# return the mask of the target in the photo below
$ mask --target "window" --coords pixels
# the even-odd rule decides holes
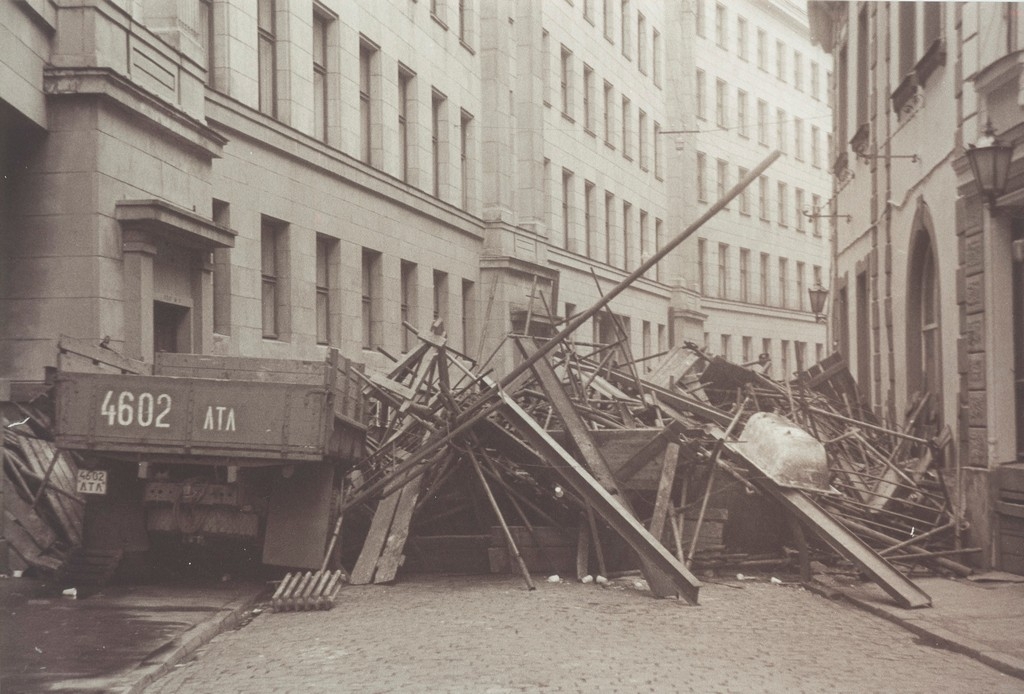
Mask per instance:
[[[786,135],[787,117],[786,112],[781,109],[777,109],[776,114],[776,130],[777,148],[784,153],[787,151],[787,139]]]
[[[696,73],[696,85],[695,89],[696,93],[695,97],[696,103],[695,105],[697,118],[702,120],[706,119],[705,103],[706,97],[706,91],[705,74],[703,70],[698,69]]]
[[[790,340],[780,340],[780,359],[781,375],[784,379],[788,379],[790,372],[789,350]]]
[[[786,183],[779,181],[777,184],[777,198],[778,222],[780,226],[787,226],[788,196],[788,189]]]
[[[572,119],[572,53],[564,46],[561,47],[561,78],[560,83],[561,105],[562,116]]]
[[[719,200],[723,199],[728,188],[728,162],[722,159],[717,159],[717,176],[716,180],[717,186],[716,192]]]
[[[788,262],[786,258],[778,258],[778,265],[779,307],[788,308],[788,276],[787,278]]]
[[[794,118],[793,124],[794,126],[794,144],[795,156],[798,161],[804,161],[803,134],[803,120],[800,118]]]
[[[373,151],[372,147],[373,129],[373,110],[375,106],[373,101],[377,96],[373,93],[372,72],[377,55],[376,49],[366,42],[360,42],[360,112],[361,134],[361,159],[364,163],[372,164]]]
[[[898,4],[898,27],[899,73],[901,77],[913,70],[916,60],[916,21],[917,3],[907,2]]]
[[[736,114],[738,130],[738,134],[742,137],[749,138],[748,119],[748,97],[747,92],[738,89],[737,94],[737,114]]]
[[[695,0],[695,16],[696,32],[699,37],[706,37],[706,31],[705,8],[704,9],[705,0]]]
[[[757,28],[757,67],[761,70],[767,71],[767,37],[766,33],[763,29]]]
[[[696,152],[696,165],[697,169],[696,176],[697,198],[699,202],[707,202],[706,169],[706,158],[705,154],[701,152]]]
[[[661,65],[662,55],[661,33],[656,29],[652,29],[652,78],[654,83],[657,87],[661,87]]]
[[[622,239],[623,243],[623,261],[622,268],[630,268],[634,260],[632,250],[633,241],[632,224],[632,207],[630,203],[623,201],[623,208],[622,223],[623,235]]]
[[[770,282],[769,269],[770,265],[769,260],[769,254],[765,253],[761,253],[760,258],[760,300],[762,305],[769,305],[769,294]],[[769,351],[768,348],[762,351]]]
[[[729,245],[720,243],[718,246],[718,298],[729,298],[729,268],[728,259]]]
[[[740,280],[739,293],[739,300],[743,302],[750,302],[749,288],[750,276],[749,277],[750,270],[749,266],[750,256],[750,249],[740,248],[739,265]],[[747,359],[750,358],[746,356],[743,358]]]
[[[257,7],[258,51],[258,92],[259,110],[272,117],[276,117],[277,113],[276,107],[277,95],[275,18],[276,11],[275,0],[258,0]]]
[[[286,225],[282,223],[264,216],[261,220],[261,278],[262,334],[265,339],[278,339],[283,332],[283,313],[286,307],[282,274],[287,265],[285,254],[285,243]]]
[[[848,70],[848,63],[847,48],[845,44],[840,50],[836,61],[838,72],[838,80],[835,87],[838,104],[837,112],[835,116],[836,128],[836,134],[839,145],[845,149],[847,141],[847,127],[848,111],[846,82]],[[833,97],[832,80],[830,75],[828,82],[829,86],[828,92],[829,104],[831,108]],[[901,7],[905,5],[910,3],[901,3]]]
[[[820,363],[824,358],[824,345],[821,343],[815,343],[815,353],[816,363]]]
[[[639,110],[638,115],[638,151],[639,167],[646,172],[649,168],[647,153],[647,115],[643,110]]]
[[[821,167],[820,154],[820,129],[816,126],[811,126],[811,162],[814,167],[819,168]]]
[[[621,45],[622,53],[627,59],[631,59],[631,51],[630,38],[631,30],[629,21],[631,12],[630,7],[630,0],[621,0]]]
[[[447,157],[448,148],[447,133],[447,101],[445,96],[436,90],[432,94],[431,123],[431,133],[433,176],[433,196],[442,198],[442,193],[446,191],[448,162]]]
[[[398,118],[399,140],[399,170],[400,176],[403,181],[409,182],[410,178],[409,166],[411,145],[408,118],[411,88],[413,75],[408,69],[400,64],[398,74]]]
[[[922,2],[923,10],[923,48],[926,52],[932,44],[941,38],[941,4],[934,2]],[[1011,21],[1016,15],[1009,13]]]
[[[785,44],[781,41],[776,41],[776,77],[782,81],[786,81],[785,66],[786,49]]]
[[[583,65],[583,121],[584,127],[589,133],[593,134],[594,126],[593,99],[594,81],[594,76],[593,69],[587,65]]]
[[[707,259],[706,254],[707,252],[705,239],[698,239],[697,260],[698,290],[702,296],[707,296]]]
[[[212,307],[214,332],[223,335],[231,335],[231,279],[232,275],[231,248],[218,248],[213,251],[213,271],[212,275],[213,303]],[[230,229],[230,206],[228,202],[216,199],[212,199],[212,221],[217,225],[226,229]]]
[[[743,215],[749,216],[750,212],[750,197],[749,192],[750,186],[744,187],[739,196],[739,212]],[[750,172],[744,167],[738,167],[738,175],[740,181]]]
[[[327,142],[328,111],[329,107],[327,71],[328,29],[331,19],[319,12],[313,11],[313,75],[314,97],[314,135],[321,141]]]
[[[624,157],[628,159],[632,159],[632,145],[630,135],[630,111],[631,101],[623,95],[621,107],[622,111],[621,115],[622,121],[622,152]]]
[[[815,286],[822,286],[822,266],[814,265],[812,269],[812,279]]]
[[[546,106],[551,106],[551,61],[550,36],[548,30],[542,30],[541,52],[542,54],[542,87],[543,101]]]
[[[793,77],[794,87],[799,91],[803,92],[803,55],[798,51],[794,50],[793,57]]]
[[[362,252],[361,275],[362,297],[362,337],[364,349],[373,349],[382,345],[382,329],[383,325],[380,307],[382,278],[382,261],[380,253],[363,247]]]
[[[768,104],[763,100],[759,98],[757,106],[758,139],[760,145],[768,146]]]
[[[804,302],[805,292],[805,263],[797,260],[795,269],[796,273],[796,308],[800,310],[804,310],[805,300]]]
[[[856,117],[855,128],[859,128],[863,124],[868,123],[869,96],[868,91],[869,69],[869,58],[868,54],[869,46],[868,9],[865,5],[860,11],[858,17],[857,50]],[[912,8],[917,3],[910,3]]]
[[[583,5],[583,12],[584,18],[592,24],[594,23],[593,16],[593,0],[584,0]]]
[[[331,291],[334,281],[332,269],[337,252],[338,240],[318,234],[316,240],[316,276],[315,280],[316,304],[316,335],[317,343],[323,345],[330,344],[332,340]]]
[[[812,197],[812,209],[814,214],[816,215],[820,212],[821,206],[821,199],[819,195],[815,194]],[[820,217],[815,216],[812,221],[813,235],[819,237],[821,236],[820,223]]]
[[[654,250],[656,255],[662,249],[664,241],[663,236],[663,223],[661,219],[655,218],[654,237],[654,242],[655,246]],[[662,264],[658,263],[655,268],[657,281],[664,281],[663,278]]]
[[[474,314],[475,286],[471,280],[462,279],[461,298],[462,346],[463,353],[468,354],[474,335],[474,328],[475,322],[473,319]]]
[[[432,18],[436,20],[447,28],[446,19],[447,21],[446,8],[447,10],[446,4],[447,0],[430,0],[430,13]]]
[[[651,255],[651,244],[648,214],[645,210],[640,210],[639,215],[639,231],[640,253],[638,260],[638,265],[646,261]],[[651,275],[648,272],[646,276]]]
[[[603,9],[603,30],[605,38],[609,41],[613,43],[613,4],[614,0],[604,0]]]
[[[595,231],[593,227],[594,185],[591,181],[585,181],[584,188],[584,220],[585,252],[588,257],[592,258],[596,258],[596,242]]]
[[[470,156],[473,116],[465,111],[461,111],[460,116],[460,186],[462,209],[469,210],[471,199],[471,187],[470,166],[474,158]]]
[[[415,338],[412,332],[405,327],[407,323],[415,327],[419,327],[417,323],[417,264],[412,262],[403,260],[400,266],[400,318],[402,325],[402,352],[409,352],[415,345]]]
[[[759,177],[759,216],[761,220],[767,221],[769,220],[768,211],[769,202],[768,179],[767,177],[763,175]]]
[[[720,48],[727,49],[727,14],[725,6],[720,3],[716,3],[716,43]]]
[[[716,124],[723,128],[728,126],[727,109],[727,85],[722,79],[716,80]]]
[[[569,250],[573,250],[572,237],[571,201],[572,189],[572,181],[573,175],[571,171],[564,169],[562,171],[562,196],[563,248]]]
[[[552,220],[553,200],[553,192],[552,194],[553,183],[550,159],[545,157],[543,161],[543,181],[544,203],[544,218],[545,224],[549,229],[554,230],[554,225]]]
[[[450,319],[449,312],[449,293],[448,274],[439,270],[433,270],[433,318],[435,322],[440,321],[446,331]]]
[[[655,177],[659,180],[663,180],[664,173],[663,175],[661,148],[661,127],[659,123],[655,122],[653,127],[654,133],[653,137],[654,153],[654,169]]]
[[[812,61],[810,65],[810,91],[811,95],[814,100],[820,100],[820,88],[819,65],[815,62]]]
[[[749,336],[742,336],[742,364],[748,364],[753,361],[752,344],[752,338]]]
[[[652,335],[651,322],[644,320],[642,323],[642,358],[645,359],[652,355]],[[645,369],[649,368],[649,364],[645,364]]]
[[[609,257],[613,232],[614,208],[614,196],[610,193],[606,191],[605,196],[604,236],[601,246],[602,257],[600,259],[606,262],[611,262]]]
[[[747,25],[747,20],[740,15],[737,19],[737,53],[741,60],[745,61],[749,60],[748,48]]]
[[[472,28],[471,21],[472,17],[471,10],[469,6],[470,0],[458,0],[458,28],[459,40],[464,46],[469,47],[472,39]]]
[[[199,30],[199,40],[206,59],[206,84],[212,86],[214,82],[215,53],[214,44],[215,36],[213,6],[213,0],[199,0],[198,8],[199,12],[198,26]]]
[[[794,192],[795,198],[795,212],[796,228],[798,232],[805,232],[805,218],[804,214],[805,198],[805,191],[801,188],[797,187]]]
[[[637,62],[639,71],[643,74],[647,75],[646,55],[647,57],[647,45],[646,34],[647,30],[646,23],[646,17],[640,12],[637,18]]]
[[[612,135],[614,129],[613,124],[614,112],[613,108],[614,98],[612,85],[606,81],[604,83],[604,142],[609,146],[613,146]]]
[[[731,336],[723,333],[720,337],[721,345],[721,356],[727,360],[731,360]]]

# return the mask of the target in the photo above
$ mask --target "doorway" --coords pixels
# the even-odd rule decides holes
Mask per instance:
[[[154,353],[167,352],[191,352],[190,310],[188,307],[154,300],[153,313],[153,331]]]

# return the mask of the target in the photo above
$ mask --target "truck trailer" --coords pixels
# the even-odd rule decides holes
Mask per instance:
[[[86,495],[85,548],[145,550],[158,538],[197,544],[227,541],[258,552],[262,564],[296,568],[319,568],[341,500],[343,472],[364,454],[365,431],[361,385],[352,370],[362,368],[330,348],[323,362],[158,352],[151,365],[128,359],[108,349],[64,338],[60,344],[55,386],[55,441],[59,447],[78,452],[83,461],[77,477],[78,490]]]

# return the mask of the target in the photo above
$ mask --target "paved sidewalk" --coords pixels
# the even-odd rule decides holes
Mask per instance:
[[[167,586],[154,585],[106,587],[90,594],[80,590],[77,598],[63,597],[57,589],[29,579],[3,578],[0,582],[3,627],[0,631],[0,688],[6,693],[72,689],[79,692],[139,692],[219,633],[240,623],[266,584],[247,582],[228,582],[223,584]]]
[[[1009,675],[1024,679],[1024,577],[1001,574],[1006,580],[984,580],[1001,578],[994,573],[976,580],[952,579],[929,577],[914,580],[932,599],[932,607],[911,610],[898,607],[876,584],[868,583],[838,589],[840,593],[857,606],[890,620],[944,647],[970,656]]]

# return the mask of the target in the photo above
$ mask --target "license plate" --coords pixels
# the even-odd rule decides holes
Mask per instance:
[[[107,492],[107,471],[103,470],[89,470],[79,469],[77,475],[77,492],[85,494],[90,494],[105,495]]]

